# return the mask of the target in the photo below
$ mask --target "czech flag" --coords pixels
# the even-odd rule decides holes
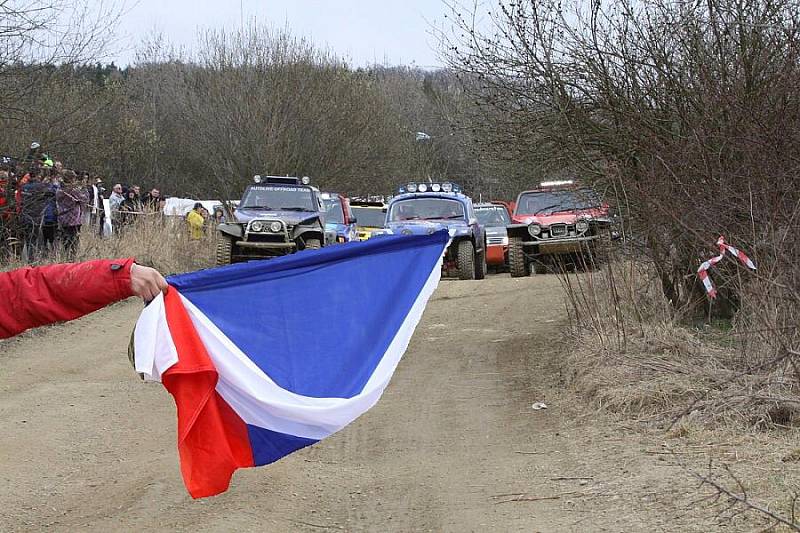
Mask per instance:
[[[442,257],[449,240],[446,230],[423,236],[390,236],[303,252],[267,261],[255,261],[170,277],[168,293],[153,300],[140,315],[134,334],[135,368],[148,380],[161,381],[176,401],[178,421],[178,446],[184,483],[194,499],[218,494],[228,489],[232,474],[238,468],[265,465],[337,432],[373,406],[384,391],[440,278]]]

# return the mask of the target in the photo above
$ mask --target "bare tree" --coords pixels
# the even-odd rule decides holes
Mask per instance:
[[[483,137],[496,154],[505,153],[549,171],[567,171],[620,192],[619,203],[659,273],[664,294],[677,310],[703,309],[705,297],[692,274],[720,233],[754,254],[761,265],[773,265],[797,252],[773,237],[797,230],[798,194],[793,184],[800,152],[798,82],[798,3],[793,0],[734,0],[681,2],[589,1],[572,3],[549,1],[497,2],[497,9],[486,15],[492,24],[479,24],[476,12],[453,4],[453,30],[441,36],[451,66],[474,83],[465,85],[484,112]],[[727,316],[739,305],[741,291],[726,283],[714,311]]]
[[[23,120],[30,108],[26,106],[28,96],[61,66],[85,64],[103,58],[114,35],[114,28],[125,6],[112,0],[98,2],[90,0],[51,0],[47,2],[36,2],[28,0],[7,0],[0,3],[0,117],[6,119]]]

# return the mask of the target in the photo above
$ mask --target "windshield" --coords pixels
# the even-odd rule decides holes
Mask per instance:
[[[452,200],[439,198],[414,198],[400,201],[393,204],[389,215],[389,221],[393,222],[411,220],[433,220],[464,219],[464,210],[463,206],[460,202]]]
[[[323,199],[323,205],[326,213],[325,218],[326,223],[344,224],[344,216],[342,206],[341,197],[335,196],[327,199]]]
[[[476,217],[481,225],[488,227],[506,226],[510,224],[510,218],[506,209],[502,207],[498,206],[496,207],[490,207],[476,208]]]
[[[244,197],[240,203],[239,208],[245,208],[271,210],[283,210],[316,211],[313,194],[310,188],[300,187],[291,187],[274,185],[251,186],[245,193]]]
[[[534,192],[523,194],[518,201],[515,214],[520,215],[553,214],[557,212],[595,208],[600,206],[600,201],[595,192],[587,189],[579,190],[562,190]]]
[[[383,227],[385,219],[385,211],[380,208],[353,207],[351,208],[359,226],[366,227]]]

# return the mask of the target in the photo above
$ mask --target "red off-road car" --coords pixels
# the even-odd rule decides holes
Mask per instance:
[[[560,260],[585,265],[596,263],[599,247],[610,239],[611,221],[608,204],[602,201],[595,191],[571,181],[542,182],[538,188],[523,192],[518,196],[512,218],[512,224],[508,226],[509,247],[508,252],[510,272],[513,278],[530,275],[531,265],[536,273],[545,273],[550,265]]]

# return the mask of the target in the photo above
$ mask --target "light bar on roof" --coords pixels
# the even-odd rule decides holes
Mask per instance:
[[[541,188],[542,187],[551,187],[556,186],[573,185],[575,181],[571,180],[557,180],[555,181],[545,181],[540,183]]]

